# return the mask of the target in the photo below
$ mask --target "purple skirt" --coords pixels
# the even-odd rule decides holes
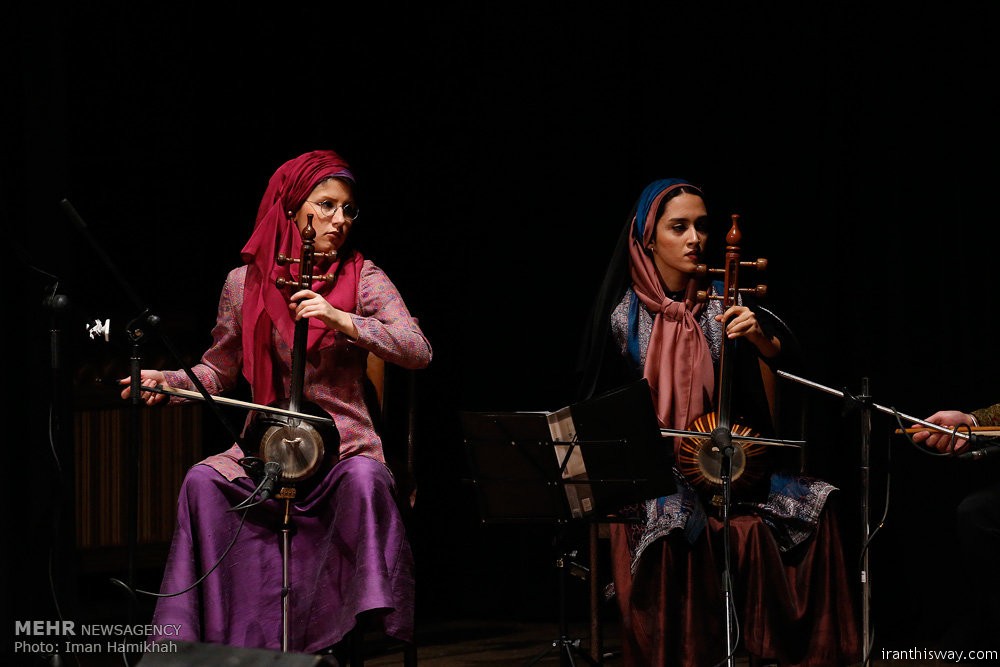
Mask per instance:
[[[302,490],[292,504],[292,529],[289,552],[289,650],[308,653],[320,651],[342,640],[363,613],[388,635],[408,643],[413,637],[414,584],[412,554],[394,496],[394,479],[385,465],[365,456],[354,456],[338,462],[311,490]],[[165,570],[161,594],[184,590],[222,558],[221,564],[200,584],[185,594],[159,599],[151,622],[155,625],[180,625],[176,635],[161,638],[277,650],[282,649],[282,525],[286,501],[273,499],[251,508],[241,529],[242,511],[226,511],[247,498],[255,486],[246,478],[229,481],[210,466],[194,465],[186,476],[179,495],[177,524]],[[222,557],[238,530],[239,534],[229,553]]]

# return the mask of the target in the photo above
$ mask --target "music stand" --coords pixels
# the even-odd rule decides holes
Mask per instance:
[[[461,418],[466,450],[482,522],[528,522],[564,525],[575,521],[614,520],[607,517],[627,505],[677,491],[672,472],[673,451],[660,436],[647,382],[642,380],[554,412],[462,412]],[[528,664],[533,665],[554,648],[559,649],[562,666],[575,666],[575,653],[594,666],[600,662],[580,651],[579,640],[569,639],[565,611],[565,570],[576,551],[563,551],[555,562],[560,571],[560,637]]]
[[[581,450],[595,498],[595,511],[615,512],[626,505],[675,493],[677,489],[673,472],[674,454],[671,440],[662,437],[652,401],[648,381],[643,378],[570,406],[578,446]]]

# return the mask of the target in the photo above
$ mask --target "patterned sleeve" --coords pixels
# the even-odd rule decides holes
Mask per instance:
[[[360,334],[355,344],[390,362],[409,369],[425,368],[430,362],[433,351],[416,320],[411,315],[396,288],[384,272],[367,259],[363,265],[358,292],[358,313],[351,316]]]
[[[191,369],[209,393],[215,395],[220,394],[233,387],[237,382],[242,363],[241,314],[243,282],[245,266],[233,271],[228,275],[220,298],[216,323],[212,331],[213,344],[203,355],[200,363],[194,365]],[[175,388],[195,390],[195,385],[183,370],[164,372],[167,384]],[[188,399],[173,397],[171,402],[184,402]]]
[[[981,426],[993,426],[1000,425],[1000,404],[996,404],[989,407],[975,410],[971,413],[976,419]]]

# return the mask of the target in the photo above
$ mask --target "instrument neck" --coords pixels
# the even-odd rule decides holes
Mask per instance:
[[[295,325],[290,386],[289,409],[296,411],[301,410],[304,381],[306,348],[308,343],[309,318],[302,318],[297,320]],[[302,242],[300,264],[299,289],[310,289],[315,262],[315,230],[312,224],[313,216],[308,214],[306,226],[301,232]]]
[[[305,359],[305,351],[308,340],[308,318],[303,318],[296,322],[294,337],[294,345],[292,353],[292,361],[290,390],[289,409],[296,412],[301,409],[302,397],[304,385]]]
[[[729,322],[725,320],[722,323],[719,369],[717,381],[717,400],[716,411],[718,415],[718,427],[730,428],[730,412],[732,389],[732,371],[734,352],[734,341],[728,338],[726,331]],[[738,304],[740,255],[740,246],[741,234],[738,227],[738,216],[734,215],[732,227],[727,235],[722,303],[724,313],[731,307]]]
[[[730,428],[730,414],[732,391],[732,361],[734,356],[733,341],[726,336],[723,328],[722,344],[720,350],[720,357],[717,384],[717,391],[716,412],[718,416],[718,427]]]

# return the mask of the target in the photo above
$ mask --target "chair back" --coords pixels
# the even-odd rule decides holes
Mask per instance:
[[[366,399],[376,430],[382,439],[386,462],[396,479],[399,506],[405,517],[415,507],[417,487],[415,469],[416,371],[390,364],[369,352],[366,373]]]

